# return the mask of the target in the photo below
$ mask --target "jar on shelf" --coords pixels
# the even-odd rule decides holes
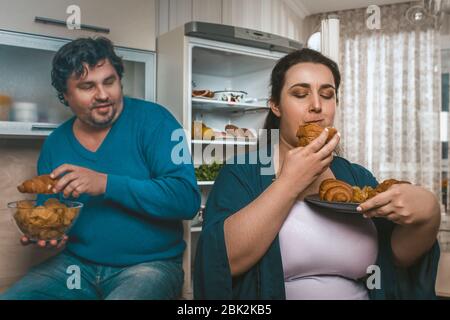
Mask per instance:
[[[0,95],[0,121],[9,121],[12,101],[11,97],[10,97],[6,95]]]
[[[38,111],[37,106],[35,103],[29,102],[15,102],[13,105],[12,109],[11,120],[15,121],[26,122],[37,122],[38,120]]]

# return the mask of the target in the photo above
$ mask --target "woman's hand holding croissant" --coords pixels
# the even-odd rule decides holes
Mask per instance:
[[[436,242],[437,235],[440,223],[440,212],[439,203],[433,193],[419,186],[408,184],[395,184],[386,191],[379,194],[361,204],[358,211],[363,212],[366,217],[382,217],[392,221],[397,224],[392,232],[391,238],[392,256],[395,265],[404,268],[411,266],[419,260]]]
[[[333,152],[339,142],[340,137],[338,133],[328,142],[326,142],[328,137],[328,129],[325,129],[318,138],[317,138],[305,147],[298,147],[291,150],[286,153],[284,161],[282,165],[278,180],[281,181],[285,181],[296,194],[297,195],[303,191],[307,187],[328,168],[333,158]]]
[[[401,225],[418,225],[434,219],[439,218],[440,213],[439,204],[434,194],[424,188],[410,184],[394,184],[386,191],[381,193],[361,204],[357,210],[364,214],[364,216],[369,218],[376,217],[382,217]]]

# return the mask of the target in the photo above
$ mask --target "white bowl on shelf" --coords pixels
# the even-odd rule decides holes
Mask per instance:
[[[243,102],[250,104],[267,105],[268,99],[269,98],[254,98],[248,97],[243,100]]]
[[[214,99],[216,100],[230,102],[234,103],[239,102],[243,102],[247,96],[247,92],[243,91],[233,90],[225,90],[221,91],[214,91]]]

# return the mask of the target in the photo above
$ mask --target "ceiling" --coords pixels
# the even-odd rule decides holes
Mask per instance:
[[[351,9],[362,8],[367,7],[371,5],[383,5],[399,3],[412,2],[405,0],[341,0],[337,1],[321,0],[284,0],[290,7],[295,7],[296,11],[303,16],[307,16],[312,14]]]

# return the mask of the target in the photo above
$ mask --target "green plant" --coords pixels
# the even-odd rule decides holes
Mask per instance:
[[[195,174],[198,181],[214,181],[217,177],[220,171],[224,164],[218,163],[214,161],[212,164],[203,164],[196,168],[195,169]]]

